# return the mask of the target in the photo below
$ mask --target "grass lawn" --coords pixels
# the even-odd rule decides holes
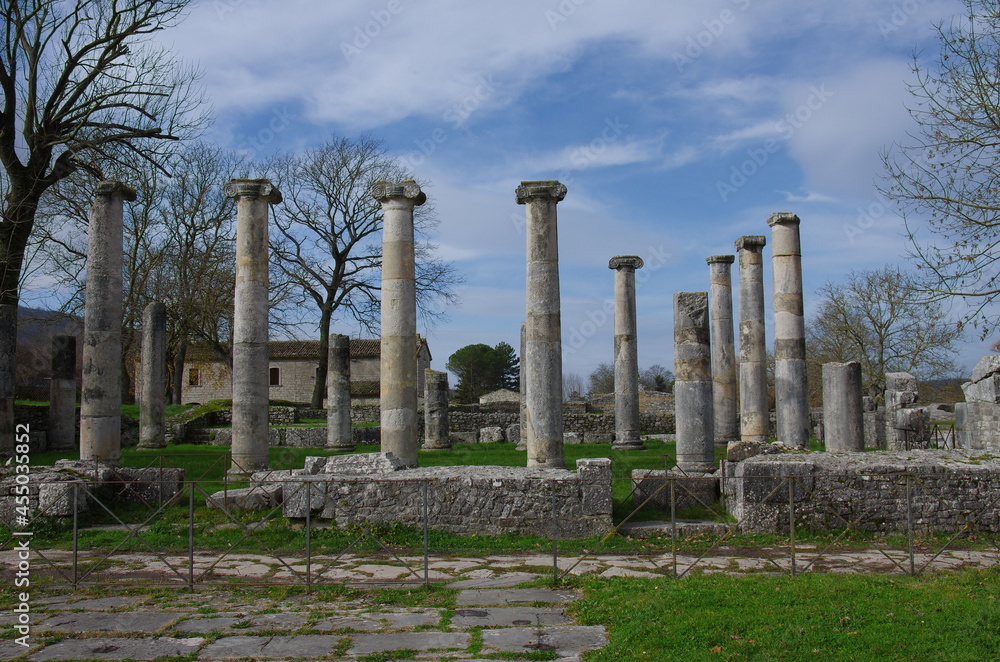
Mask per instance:
[[[755,575],[739,576],[697,575],[685,580],[601,579],[583,580],[584,598],[571,604],[570,612],[584,625],[602,624],[610,630],[609,645],[585,658],[592,661],[647,660],[653,661],[746,660],[921,660],[973,661],[1000,660],[1000,575],[993,569],[917,576],[860,576],[810,573],[794,577]]]

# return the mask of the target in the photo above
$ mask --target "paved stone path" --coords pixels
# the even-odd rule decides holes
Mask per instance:
[[[566,605],[579,596],[572,590],[536,587],[552,577],[552,556],[543,554],[476,557],[432,557],[428,565],[428,579],[458,591],[443,607],[401,607],[380,603],[379,586],[416,587],[423,581],[423,557],[375,558],[370,556],[312,557],[309,573],[313,585],[342,584],[369,590],[351,593],[353,599],[302,594],[279,599],[269,587],[303,583],[307,565],[301,557],[276,558],[257,554],[195,555],[196,575],[214,566],[213,575],[203,578],[193,594],[182,590],[187,576],[187,556],[128,553],[111,556],[84,584],[101,583],[75,594],[50,589],[46,597],[36,580],[31,597],[31,648],[25,649],[10,639],[0,640],[0,659],[39,660],[145,660],[179,658],[202,660],[354,660],[365,655],[408,650],[399,660],[479,660],[490,654],[552,651],[564,662],[581,659],[582,653],[602,647],[607,641],[603,626],[578,626],[566,612]],[[819,555],[819,549],[806,545],[796,549],[796,568],[847,573],[902,573],[910,567],[906,552],[874,549]],[[620,555],[558,558],[559,569],[570,574],[606,577],[662,577],[673,570],[673,555],[647,557]],[[790,570],[791,558],[787,547],[750,550],[755,556],[740,555],[736,549],[723,549],[694,566],[705,572],[774,572]],[[996,566],[999,552],[946,550],[929,566],[937,570]],[[71,553],[51,550],[41,553],[70,576]],[[123,596],[126,587],[138,585],[174,586],[175,591]],[[698,558],[692,554],[677,554],[677,572],[685,572]],[[5,550],[0,557],[8,577],[17,562],[13,552]],[[10,606],[0,613],[0,626],[13,626],[16,615]],[[934,554],[922,551],[913,558],[918,571]],[[36,553],[31,571],[45,570],[51,576],[51,569]]]

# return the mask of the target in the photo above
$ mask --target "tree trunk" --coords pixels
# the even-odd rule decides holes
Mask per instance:
[[[186,351],[188,342],[185,338],[180,341],[178,349],[174,357],[173,372],[172,403],[176,405],[183,404],[183,383],[184,379],[183,370],[186,357]]]
[[[317,371],[310,406],[314,409],[321,409],[326,392],[326,379],[328,368],[328,361],[329,339],[332,311],[328,305],[322,309],[319,327],[319,354]]]

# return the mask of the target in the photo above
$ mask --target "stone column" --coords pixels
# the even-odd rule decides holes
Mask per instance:
[[[76,450],[76,336],[61,336],[52,337],[51,348],[51,368],[49,422],[49,428],[47,432],[47,450],[52,451]]]
[[[527,467],[564,468],[563,448],[562,361],[556,204],[566,196],[567,188],[557,181],[524,181],[516,190],[516,203],[526,205],[527,262],[526,329],[525,353],[521,360],[526,363]]]
[[[121,421],[121,359],[123,227],[122,223],[124,200],[135,201],[135,191],[117,180],[104,180],[97,185],[96,198],[89,215],[81,405],[81,460],[116,465],[120,459]]]
[[[381,452],[392,452],[407,468],[418,466],[418,395],[415,276],[413,210],[427,200],[416,181],[408,180],[401,182],[378,182],[373,188],[373,197],[381,203],[384,217],[381,295],[381,333],[380,394]]]
[[[425,434],[424,450],[444,450],[452,448],[449,438],[448,411],[448,372],[440,372],[427,368],[425,371],[424,386],[425,384],[424,399]]]
[[[236,263],[232,387],[233,398],[232,415],[232,463],[229,474],[239,476],[268,469],[268,411],[269,397],[268,298],[269,276],[268,221],[269,205],[282,202],[281,192],[265,179],[233,179],[224,186],[225,195],[237,201]]]
[[[831,452],[860,452],[864,450],[864,429],[862,399],[862,375],[860,362],[855,361],[844,363],[824,363],[822,369],[824,413],[823,423],[826,451]]]
[[[714,424],[708,298],[707,292],[674,293],[674,306],[675,406],[677,465],[680,470],[690,473],[705,473],[715,470],[714,453]]]
[[[614,313],[615,334],[614,338],[615,424],[615,438],[612,450],[641,450],[645,448],[640,438],[639,419],[639,378],[637,354],[635,290],[635,270],[643,267],[643,260],[638,256],[614,256],[609,262],[609,268],[615,270],[614,290],[615,294]]]
[[[775,320],[774,332],[776,418],[778,439],[787,446],[806,448],[810,437],[810,426],[805,354],[805,335],[799,226],[801,220],[793,213],[773,213],[767,221],[772,230],[773,304]]]
[[[766,243],[765,236],[744,236],[737,239],[735,246],[739,260],[740,362],[740,432],[742,441],[756,442],[767,441],[769,434],[769,407],[767,385],[766,346],[764,312],[763,273],[763,263],[762,250]]]
[[[731,266],[735,260],[734,255],[717,255],[706,258],[710,271],[710,313],[713,385],[714,432],[716,443],[725,444],[739,439],[740,435],[732,295]]]
[[[527,404],[525,372],[526,368],[526,323],[522,322],[520,326],[519,382],[520,404],[520,414],[519,418],[520,430],[520,438],[515,450],[522,451],[527,451]]]
[[[162,302],[153,302],[146,307],[143,314],[141,357],[141,382],[139,447],[154,449],[166,447],[165,427],[166,333],[166,308]]]
[[[353,440],[351,415],[352,405],[350,389],[351,384],[350,349],[349,335],[333,334],[329,337],[328,348],[327,396],[327,437],[326,448],[330,450],[350,452],[356,448]]]

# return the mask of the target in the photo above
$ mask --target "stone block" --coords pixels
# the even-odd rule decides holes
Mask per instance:
[[[1000,403],[1000,374],[992,374],[979,381],[975,382],[967,382],[961,385],[967,402],[979,402]]]
[[[900,409],[895,412],[895,422],[892,435],[888,436],[888,450],[901,450],[929,448],[931,436],[930,425],[930,416],[925,408],[913,408],[911,409]]]
[[[583,437],[580,433],[574,432],[564,432],[563,439],[564,444],[578,444],[583,443]]]
[[[328,458],[329,457],[321,457],[307,456],[305,459],[303,473],[310,475],[325,473],[325,468]]]
[[[454,444],[456,443],[471,444],[479,443],[478,432],[473,431],[469,432],[468,431],[464,432],[452,431],[449,435],[449,441]]]
[[[892,373],[886,373],[886,391],[917,392],[917,381],[915,377],[909,373],[903,372],[896,372]]]
[[[739,463],[734,472],[737,500],[750,505],[759,503],[780,504],[787,504],[789,500],[788,480],[792,480],[794,501],[799,502],[807,498],[815,483],[813,475],[817,467],[811,462],[787,461],[758,457]]]
[[[284,477],[284,481],[279,479],[282,489],[282,513],[284,517],[295,518],[302,518],[306,516],[307,509],[313,513],[321,513],[326,501],[328,488],[332,483],[327,475]]]
[[[324,474],[356,475],[364,476],[388,473],[405,469],[405,465],[392,453],[366,453],[362,454],[347,454],[328,457],[324,469]]]
[[[287,447],[302,448],[321,448],[325,445],[327,438],[327,427],[289,427],[284,429],[284,441],[283,446]]]
[[[983,357],[978,361],[971,374],[971,381],[976,382],[980,381],[989,376],[1000,372],[1000,355],[988,355]]]
[[[505,432],[505,437],[507,442],[514,443],[519,443],[520,439],[520,424],[511,424],[506,427]]]
[[[577,460],[577,475],[581,485],[581,495],[584,513],[588,515],[611,515],[613,506],[612,489],[612,467],[610,458],[588,458]]]
[[[671,483],[674,483],[674,506],[677,512],[701,505],[710,506],[719,500],[719,478],[712,474],[688,474],[676,471],[636,469],[632,471],[632,495],[634,507],[638,507],[643,504],[647,507],[669,513],[671,508]]]
[[[727,451],[727,462],[739,462],[751,457],[759,455],[768,455],[781,453],[785,452],[788,448],[779,443],[774,443],[763,441],[733,441],[728,444]]]
[[[480,429],[479,438],[480,443],[495,443],[504,441],[504,435],[502,427],[485,427]]]
[[[210,509],[225,509],[230,512],[239,511],[270,511],[279,505],[282,500],[282,484],[271,484],[217,492],[206,499],[206,506]]]
[[[77,496],[77,511],[82,512],[87,509],[89,503],[85,482],[75,476],[34,467],[29,475],[28,492],[31,517],[42,516],[67,517],[73,515],[73,484],[79,485]],[[16,474],[8,466],[0,483],[0,521],[9,525],[15,523],[17,514],[16,505]],[[21,529],[25,527],[15,526],[14,529]]]
[[[614,433],[598,432],[592,432],[588,431],[584,433],[584,443],[601,443],[612,444],[614,437]]]

